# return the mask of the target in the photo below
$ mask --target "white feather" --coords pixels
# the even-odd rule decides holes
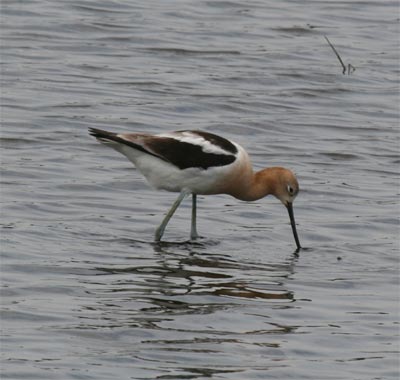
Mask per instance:
[[[205,139],[201,136],[196,134],[189,131],[183,131],[185,132],[173,133],[168,133],[158,134],[157,136],[161,137],[165,137],[172,138],[176,140],[194,145],[202,147],[203,152],[217,154],[232,155],[232,152],[229,152],[220,147],[213,144],[209,141]]]

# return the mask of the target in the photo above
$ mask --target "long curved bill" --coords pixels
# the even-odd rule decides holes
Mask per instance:
[[[292,203],[288,203],[287,206],[286,205],[289,214],[290,220],[291,225],[295,241],[297,246],[297,250],[300,250],[301,248],[296,228],[295,220],[293,211],[293,207]]]

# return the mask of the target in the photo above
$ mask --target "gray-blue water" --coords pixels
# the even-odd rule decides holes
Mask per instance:
[[[147,1],[3,0],[1,5],[2,57],[1,201],[2,379],[273,379],[396,380],[399,375],[399,77],[399,10],[397,1],[269,1]],[[89,126],[116,131],[160,132],[183,129],[204,129],[237,141],[247,149],[256,168],[280,165],[296,171],[302,189],[294,205],[300,239],[305,248],[298,259],[293,253],[295,247],[286,210],[276,199],[269,197],[253,203],[240,202],[225,195],[199,198],[198,230],[205,238],[194,244],[187,241],[190,227],[190,201],[186,202],[168,226],[164,244],[153,244],[153,232],[177,195],[152,190],[125,157],[101,145],[86,133]],[[345,63],[356,67],[350,75],[343,75],[341,65],[323,36],[327,35]]]

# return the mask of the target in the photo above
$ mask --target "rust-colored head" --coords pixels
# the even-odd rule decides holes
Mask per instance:
[[[299,191],[299,185],[297,179],[293,173],[293,172],[288,169],[280,167],[276,167],[274,168],[270,168],[272,176],[272,180],[270,179],[272,187],[270,192],[281,201],[286,207],[293,202],[297,195]]]

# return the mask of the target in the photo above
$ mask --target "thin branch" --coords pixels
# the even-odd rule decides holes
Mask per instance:
[[[327,37],[328,36],[324,36],[324,37],[334,52],[343,68],[343,74],[347,73],[346,72],[346,67],[341,58],[339,54],[335,48],[332,44]]]

